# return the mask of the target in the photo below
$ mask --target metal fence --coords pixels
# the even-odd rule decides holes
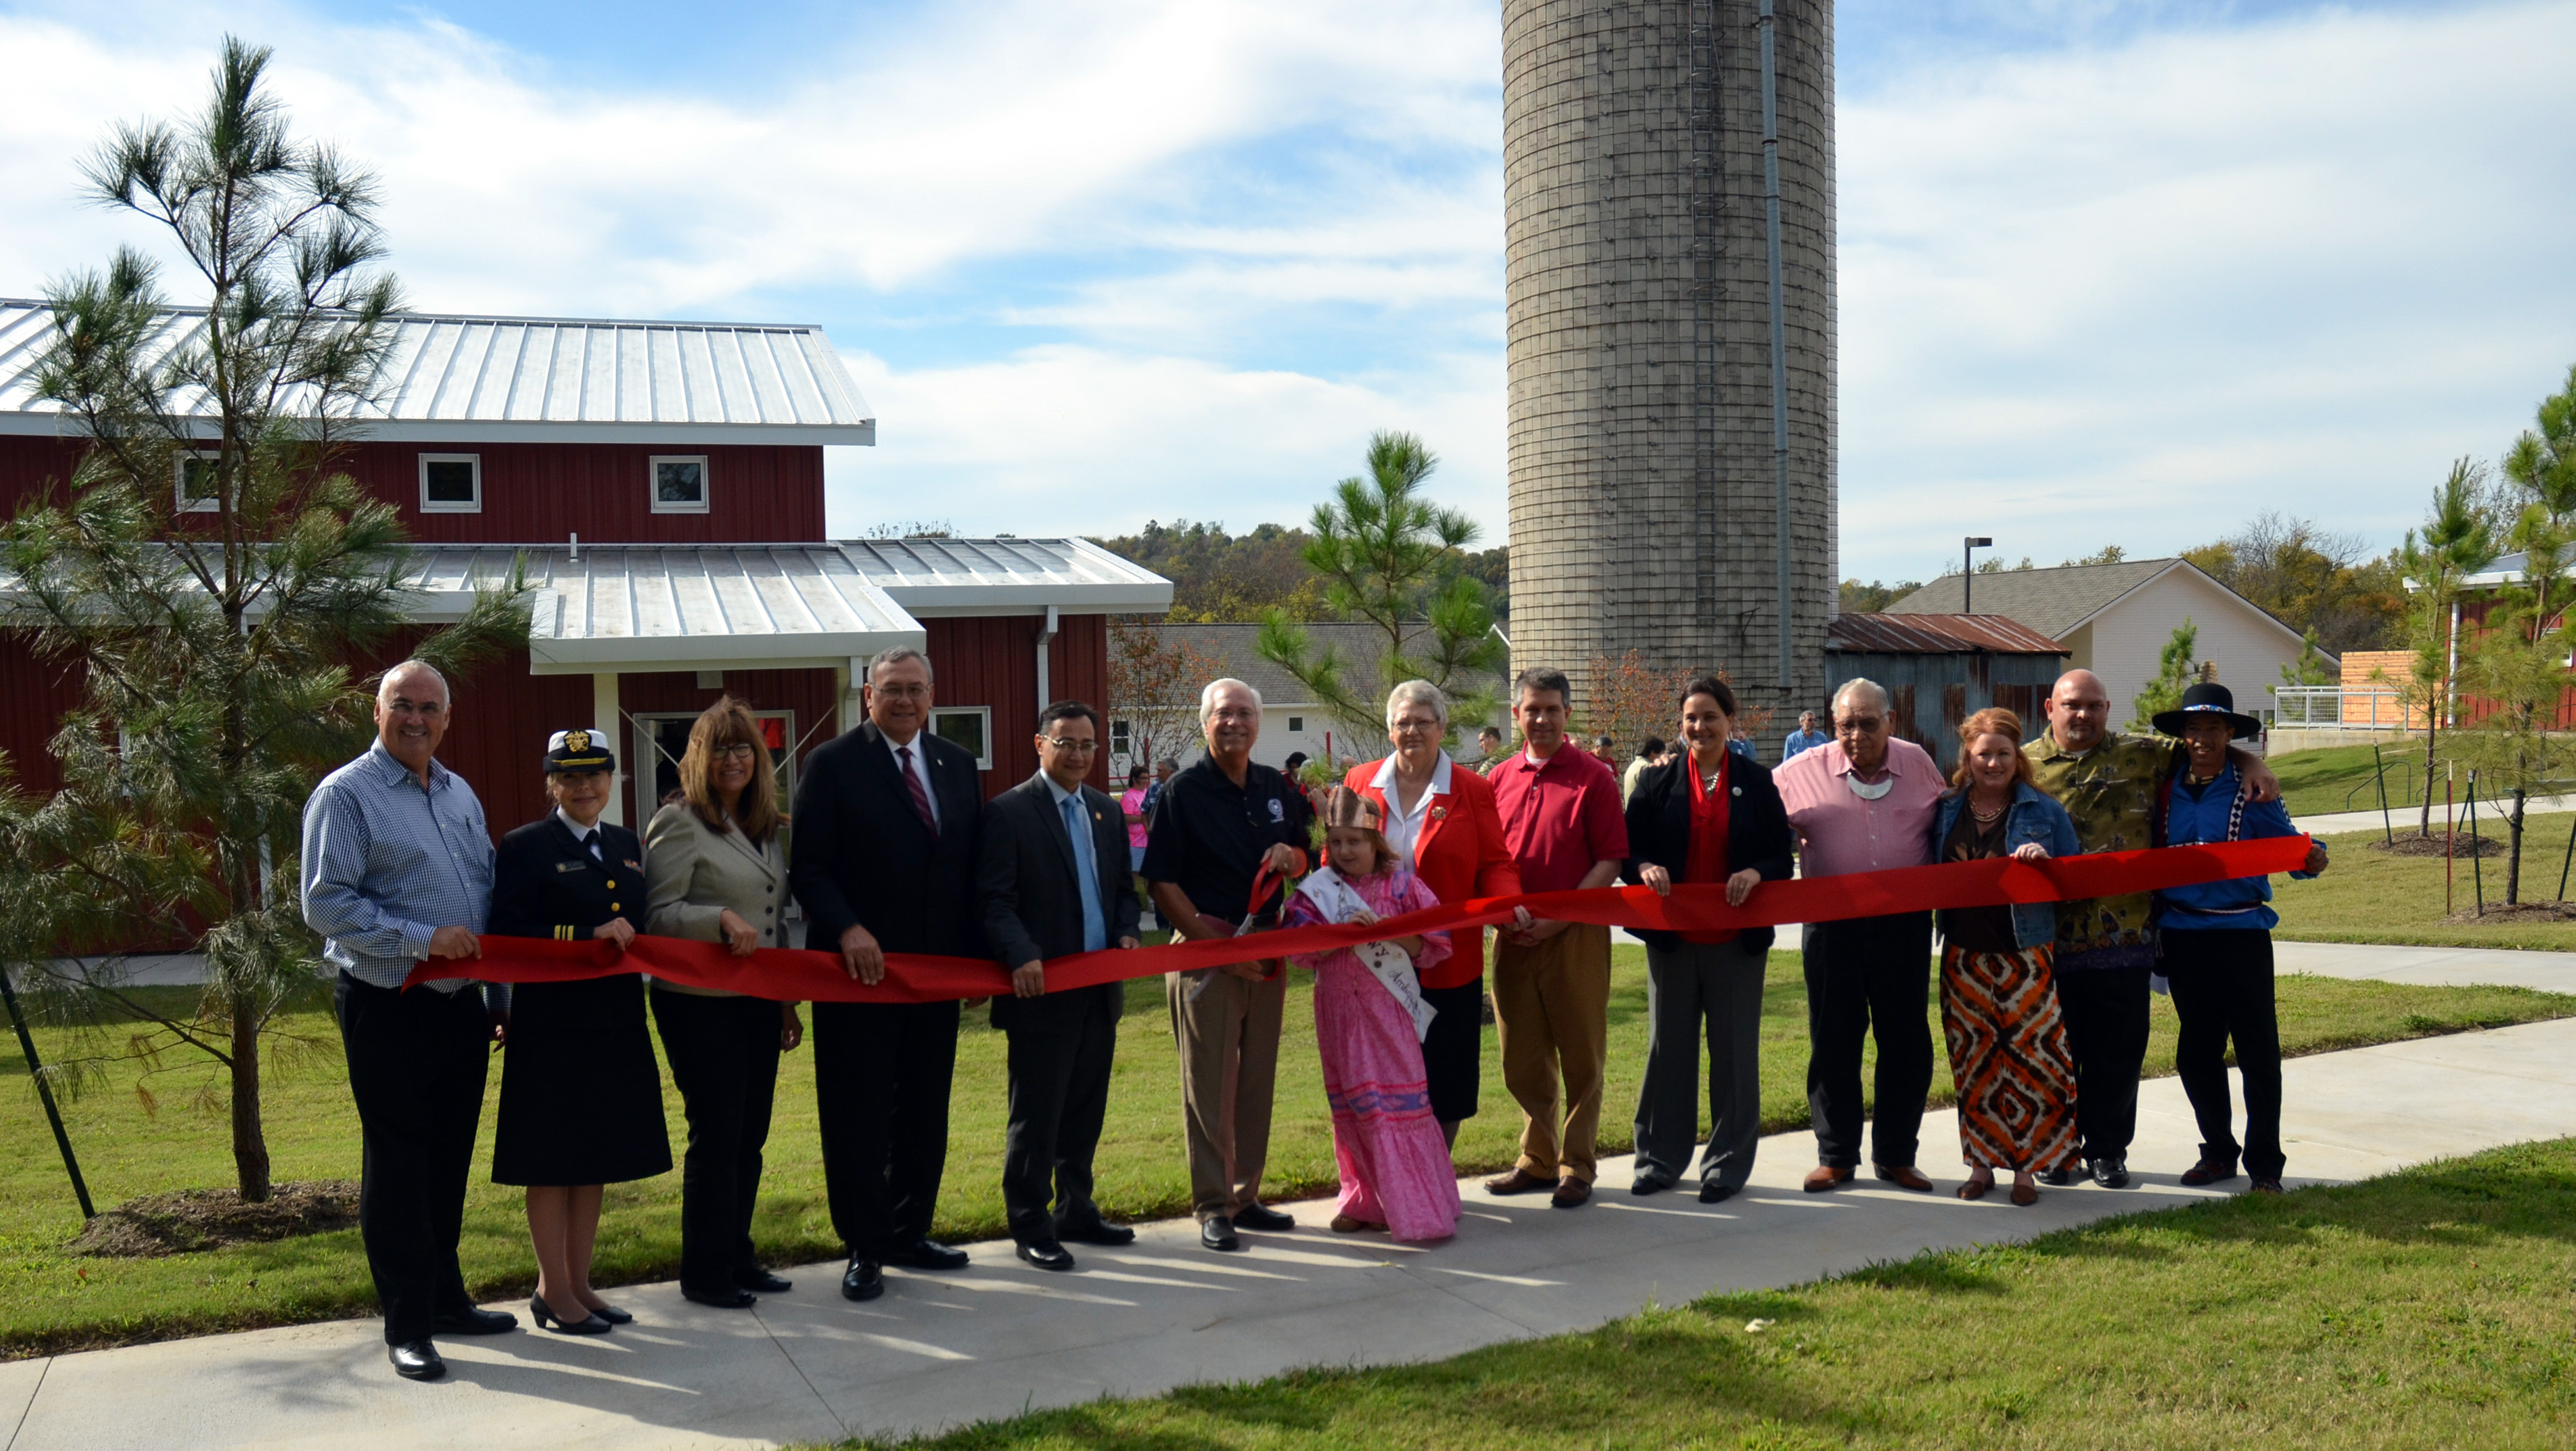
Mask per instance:
[[[2321,729],[2386,730],[2405,728],[2409,714],[2398,692],[2384,688],[2347,688],[2336,686],[2277,686],[2269,688],[2274,704],[2268,713],[2270,726]]]

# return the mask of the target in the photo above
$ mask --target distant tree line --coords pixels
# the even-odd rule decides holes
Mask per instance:
[[[1274,608],[1303,623],[1341,618],[1327,605],[1326,580],[1309,565],[1306,554],[1316,538],[1308,529],[1263,522],[1240,534],[1230,534],[1223,523],[1176,520],[1169,524],[1153,521],[1136,535],[1093,539],[1095,543],[1173,581],[1175,589],[1171,621],[1181,623],[1259,623]],[[1483,585],[1497,620],[1508,621],[1509,573],[1507,545],[1480,550],[1458,550],[1448,566]]]
[[[2326,531],[2310,521],[2266,510],[2231,535],[2182,552],[2182,556],[2330,654],[2390,647],[2405,611],[2400,550],[2373,557],[2361,536]],[[1877,612],[1923,586],[1921,581],[1867,582],[1842,580],[1838,594],[1843,612]],[[2061,561],[2060,567],[2122,563],[2129,557],[2123,547],[2112,543],[2091,554]],[[2037,567],[2027,555],[2012,565],[1995,556],[1977,564],[1979,574],[2015,573]]]

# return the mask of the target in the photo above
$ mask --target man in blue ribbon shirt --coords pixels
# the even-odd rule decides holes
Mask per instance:
[[[305,920],[324,940],[323,958],[338,969],[334,1001],[365,1144],[359,1222],[394,1369],[405,1378],[429,1380],[445,1374],[432,1334],[496,1334],[516,1327],[513,1315],[478,1309],[467,1295],[458,1260],[462,1215],[487,1078],[487,1043],[503,1036],[508,987],[442,977],[401,992],[407,974],[422,960],[479,958],[496,854],[472,787],[433,758],[450,724],[450,693],[445,679],[425,662],[407,661],[383,676],[374,713],[380,736],[364,755],[325,776],[306,805],[302,828],[302,907]]]
[[[2279,1130],[2282,1088],[2270,930],[2277,922],[2268,877],[2252,876],[2169,889],[2156,894],[2155,919],[2179,1030],[2175,1063],[2203,1135],[2199,1160],[2180,1180],[2195,1187],[2235,1178],[2240,1154],[2255,1193],[2279,1194],[2285,1161]],[[2158,805],[2162,843],[2175,846],[2299,835],[2281,802],[2243,800],[2228,744],[2260,733],[2260,721],[2234,711],[2231,692],[2212,681],[2190,686],[2179,709],[2158,714],[2152,722],[2159,732],[2182,739],[2189,753],[2186,771],[2170,780]],[[2231,1037],[2244,1081],[2247,1121],[2242,1149],[2236,1138],[2224,1057]],[[2328,866],[2326,849],[2314,844],[2297,878],[2311,878]]]

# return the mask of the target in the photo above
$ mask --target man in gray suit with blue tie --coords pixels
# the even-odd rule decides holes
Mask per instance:
[[[984,805],[977,882],[983,932],[1012,978],[1014,995],[993,1000],[991,1022],[1008,1033],[1009,1108],[1003,1187],[1008,1219],[1020,1259],[1046,1270],[1068,1270],[1074,1262],[1062,1241],[1115,1245],[1133,1242],[1134,1230],[1105,1223],[1092,1196],[1092,1159],[1102,1128],[1125,986],[1123,981],[1049,992],[1045,960],[1084,951],[1137,947],[1139,903],[1129,883],[1124,818],[1116,799],[1083,783],[1097,757],[1101,732],[1097,714],[1089,705],[1068,701],[1048,705],[1037,724],[1038,774]]]

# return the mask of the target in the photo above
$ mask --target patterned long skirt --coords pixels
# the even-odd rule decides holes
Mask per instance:
[[[2075,1111],[2077,1084],[2053,977],[2050,946],[2010,953],[1982,953],[1944,945],[1940,997],[1947,1049],[1956,1089],[1963,1161],[1971,1167],[2038,1172],[2077,1167],[2080,1152]]]
[[[1318,1040],[1342,1192],[1336,1211],[1363,1222],[1386,1225],[1395,1240],[1429,1240],[1452,1236],[1462,1209],[1450,1155],[1432,1113],[1424,1063],[1412,1020],[1375,976],[1347,950],[1319,962],[1313,999]]]

